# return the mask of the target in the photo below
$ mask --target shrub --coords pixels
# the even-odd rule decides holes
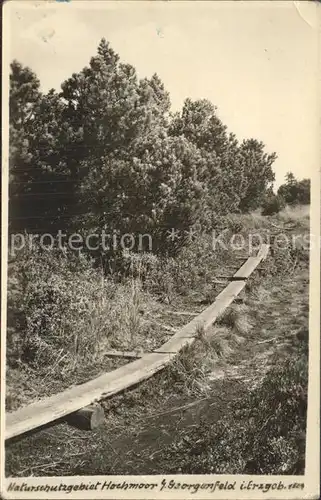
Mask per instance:
[[[186,474],[215,473],[244,474],[304,474],[306,412],[307,408],[307,359],[303,353],[302,358],[290,359],[283,365],[268,372],[261,385],[252,390],[249,394],[231,403],[225,417],[214,424],[200,422],[199,426],[186,434],[183,439],[179,438],[167,449],[166,462],[170,464],[172,469],[168,473],[179,471]],[[179,464],[174,458],[179,456]]]
[[[209,250],[209,241],[206,237],[202,236],[195,241],[191,242],[181,249],[176,257],[164,256],[160,256],[150,253],[124,253],[122,257],[121,267],[123,270],[123,276],[127,276],[141,281],[145,290],[169,300],[173,298],[175,294],[185,294],[194,289],[202,283],[213,277],[213,268],[217,263],[217,255]]]
[[[93,280],[96,285],[99,281],[98,276],[91,267],[89,262],[81,255],[77,259],[70,255],[49,251],[42,251],[38,248],[31,252],[26,248],[19,253],[9,265],[8,272],[8,361],[15,359],[24,360],[28,362],[33,361],[40,350],[50,351],[53,344],[58,348],[65,344],[72,342],[71,337],[89,310],[88,298],[93,292]]]
[[[7,343],[8,365],[13,366],[21,362],[40,368],[46,368],[61,356],[63,357],[62,365],[68,371],[76,360],[95,357],[112,342],[117,345],[130,346],[141,332],[139,309],[146,296],[141,293],[139,280],[130,280],[122,284],[116,284],[110,278],[106,279],[98,269],[93,268],[92,262],[83,255],[67,254],[52,250],[44,250],[39,249],[32,252],[24,248],[9,265],[8,286],[8,318]]]
[[[278,195],[272,194],[265,198],[265,199],[262,205],[262,215],[272,215],[280,212],[285,206],[285,201],[282,196]]]

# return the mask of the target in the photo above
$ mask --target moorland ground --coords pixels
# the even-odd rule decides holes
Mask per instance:
[[[309,216],[306,209],[298,207],[272,216],[263,216],[256,213],[221,217],[220,225],[231,235],[260,233],[265,240],[269,235],[286,234],[289,244],[271,247],[268,258],[248,282],[239,300],[227,309],[204,337],[200,337],[192,347],[184,349],[174,361],[160,373],[136,387],[103,402],[106,420],[103,429],[86,433],[62,423],[7,443],[6,471],[9,476],[47,475],[198,473],[232,473],[303,474],[304,466],[308,365],[309,251],[302,239],[309,231]],[[105,354],[108,349],[151,350],[161,345],[169,335],[212,302],[225,285],[218,277],[232,274],[246,256],[248,249],[227,252],[221,248],[210,251],[204,236],[189,243],[176,258],[161,259],[151,255],[128,255],[123,258],[130,262],[127,274],[122,280],[104,276],[85,259],[75,265],[55,252],[32,254],[22,250],[9,264],[9,311],[16,323],[20,317],[20,329],[13,330],[12,342],[8,344],[7,379],[7,412],[38,399],[91,379],[128,361],[121,358],[108,358]],[[21,326],[27,324],[34,335],[28,337]],[[47,310],[44,325],[38,322]]]

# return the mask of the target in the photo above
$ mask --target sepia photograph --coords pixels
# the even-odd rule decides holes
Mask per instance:
[[[13,0],[3,4],[3,63],[2,258],[2,388],[1,395],[2,479],[2,498],[173,498],[319,498],[320,170],[320,7],[317,2],[257,1],[29,1]]]

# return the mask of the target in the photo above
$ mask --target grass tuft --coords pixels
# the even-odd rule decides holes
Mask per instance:
[[[225,326],[234,331],[232,332],[243,336],[248,335],[252,327],[248,315],[248,308],[244,305],[235,305],[235,304],[226,309],[217,322],[220,325]]]

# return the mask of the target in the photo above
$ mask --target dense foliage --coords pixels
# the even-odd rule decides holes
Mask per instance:
[[[212,473],[247,474],[302,474],[304,469],[306,416],[307,404],[307,337],[305,334],[305,352],[288,359],[284,364],[269,371],[263,380],[262,384],[250,391],[248,395],[231,403],[225,417],[214,424],[202,422],[182,439],[178,439],[166,452],[166,462],[172,464],[170,472],[177,473],[177,468],[184,474],[202,474],[205,470]],[[179,456],[179,463],[174,459]]]
[[[40,83],[32,71],[15,61],[11,65],[10,116],[10,189],[11,231],[25,229],[31,232],[55,232],[59,229],[94,231],[106,228],[123,232],[149,232],[155,239],[154,251],[168,250],[164,235],[169,228],[188,229],[196,223],[211,225],[215,216],[230,212],[248,211],[257,208],[274,179],[272,167],[276,154],[266,154],[264,144],[254,139],[245,140],[240,144],[218,117],[216,106],[204,99],[193,101],[187,98],[181,112],[171,114],[169,95],[157,74],[149,78],[138,79],[135,68],[122,62],[104,38],[99,45],[96,56],[91,59],[88,66],[62,83],[60,93],[53,90],[44,95],[40,90]]]
[[[8,285],[7,360],[9,366],[15,366],[21,362],[39,364],[46,366],[49,360],[56,357],[61,348],[65,352],[76,354],[77,348],[77,337],[83,339],[82,330],[83,325],[89,329],[89,325],[94,313],[93,306],[98,303],[102,294],[100,274],[92,268],[91,262],[82,256],[65,255],[58,251],[42,252],[40,248],[31,251],[26,247],[9,265]]]
[[[271,190],[266,193],[266,194],[263,200],[261,208],[262,208],[262,215],[271,215],[279,213],[281,210],[285,208],[286,204],[285,200],[284,199],[280,194],[276,194]]]

